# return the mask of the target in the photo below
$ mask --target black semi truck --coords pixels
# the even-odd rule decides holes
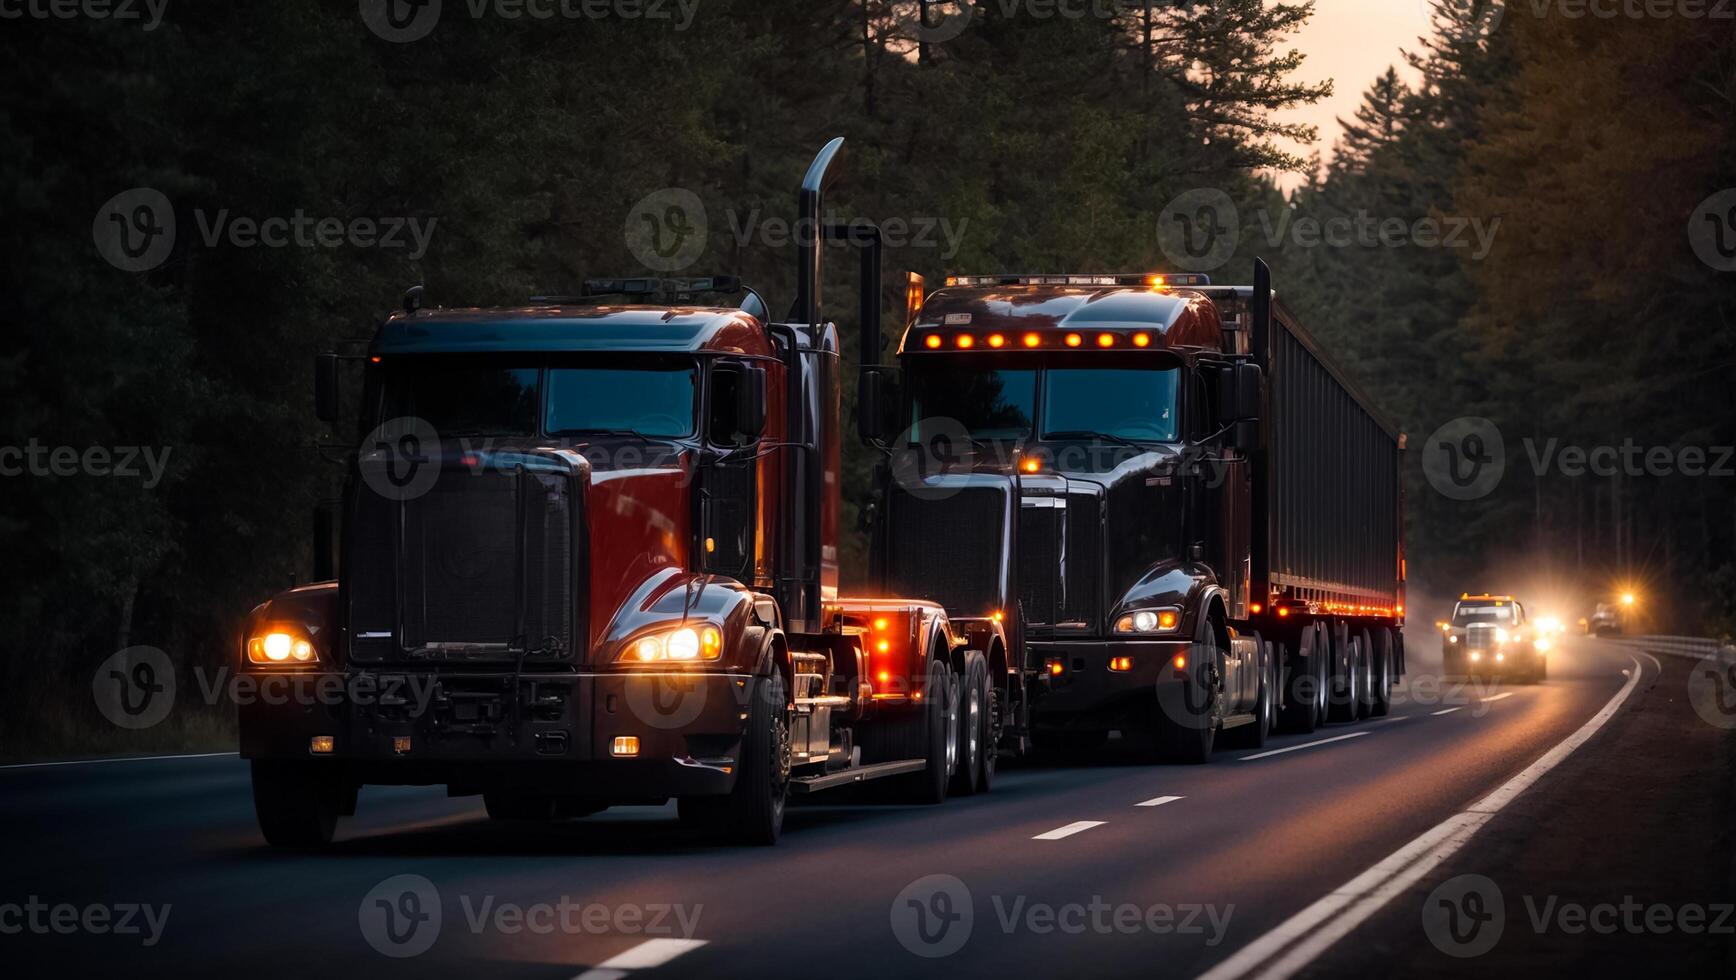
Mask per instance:
[[[885,451],[870,510],[877,587],[1004,623],[1011,654],[992,703],[1002,746],[1089,753],[1117,730],[1168,761],[1203,762],[1219,736],[1256,748],[1279,727],[1305,732],[1327,723],[1387,714],[1393,682],[1404,672],[1403,437],[1336,367],[1274,295],[1268,266],[1257,261],[1253,286],[1216,286],[1200,275],[1009,275],[952,277],[932,295],[912,276],[897,396],[888,370],[865,372],[860,398],[866,430]]]

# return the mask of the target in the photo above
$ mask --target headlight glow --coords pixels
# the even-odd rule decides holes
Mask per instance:
[[[660,664],[706,662],[719,660],[722,647],[722,633],[714,626],[706,625],[699,627],[685,627],[648,634],[627,645],[617,657],[617,662],[629,664]]]
[[[1114,632],[1118,634],[1137,634],[1166,633],[1175,631],[1180,626],[1180,612],[1174,609],[1157,609],[1153,610],[1142,610],[1122,616],[1115,623]]]
[[[260,665],[303,665],[319,662],[317,651],[309,638],[300,630],[293,627],[277,626],[249,637],[245,647],[249,663]]]

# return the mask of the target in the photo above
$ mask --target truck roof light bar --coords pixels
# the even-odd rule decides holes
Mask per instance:
[[[980,275],[948,276],[945,283],[949,287],[1024,286],[1140,286],[1157,289],[1176,287],[1206,287],[1212,285],[1209,276],[1202,274],[1141,273],[1137,274],[1048,274]]]

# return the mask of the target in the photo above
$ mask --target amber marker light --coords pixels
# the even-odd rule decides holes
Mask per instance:
[[[1148,278],[1148,284],[1151,288],[1156,289],[1164,288],[1167,284],[1167,279],[1163,276],[1152,276]]]
[[[1290,614],[1290,610],[1286,607],[1279,607],[1276,611],[1279,618],[1287,618]]]
[[[1080,347],[1084,341],[1081,335],[1076,333],[1066,334],[1065,341],[1066,346],[1074,348]]]
[[[943,342],[942,338],[938,335],[931,335],[926,338],[925,343],[929,349],[938,349],[942,346]]]
[[[1258,601],[1250,604],[1249,609],[1251,614],[1255,614],[1256,615],[1262,612],[1263,607]]]
[[[889,625],[888,619],[883,617],[875,619],[874,623],[874,629],[878,631],[883,631],[887,629]]]
[[[961,349],[969,349],[974,347],[975,339],[972,335],[962,334],[956,338],[956,346]]]
[[[1048,673],[1052,676],[1057,677],[1061,676],[1064,672],[1065,668],[1063,662],[1059,660],[1050,660],[1047,664]]]
[[[1000,334],[991,334],[988,339],[988,343],[991,348],[999,349],[1005,346],[1006,341],[1004,336]]]
[[[1185,654],[1177,654],[1173,659],[1172,663],[1175,670],[1180,671],[1185,670],[1187,666],[1187,658]]]
[[[1115,346],[1116,338],[1114,334],[1105,333],[1098,336],[1097,341],[1099,347],[1106,348],[1110,348]]]
[[[1141,332],[1133,335],[1132,341],[1135,347],[1142,348],[1146,348],[1150,346],[1151,339],[1149,334]]]
[[[1041,472],[1042,468],[1041,462],[1034,458],[1027,458],[1021,462],[1020,467],[1021,471],[1028,474],[1036,474]]]
[[[1116,672],[1126,672],[1131,670],[1133,665],[1133,658],[1124,656],[1112,658],[1109,663],[1109,670]]]
[[[1040,346],[1041,342],[1041,336],[1035,333],[1027,333],[1023,339],[1024,346],[1028,348],[1035,348]]]

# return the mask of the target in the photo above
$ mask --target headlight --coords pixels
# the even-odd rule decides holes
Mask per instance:
[[[1509,638],[1509,633],[1503,628],[1497,628],[1496,633],[1496,638],[1497,642],[1502,643],[1508,642]]]
[[[1459,637],[1456,635],[1450,635],[1446,638],[1450,644],[1457,644],[1459,641]]]
[[[1180,625],[1180,611],[1173,609],[1140,610],[1123,616],[1115,623],[1114,632],[1118,634],[1145,634],[1174,632]]]
[[[285,626],[270,628],[249,638],[246,647],[249,662],[258,665],[303,665],[319,662],[317,651],[310,639],[302,630]]]
[[[645,635],[629,643],[616,658],[617,663],[638,664],[661,664],[717,661],[721,655],[722,639],[720,631],[715,627],[707,625],[696,628],[685,627]]]
[[[1540,637],[1534,642],[1535,649],[1541,652],[1546,652],[1551,648],[1552,644],[1548,638],[1544,637]]]

